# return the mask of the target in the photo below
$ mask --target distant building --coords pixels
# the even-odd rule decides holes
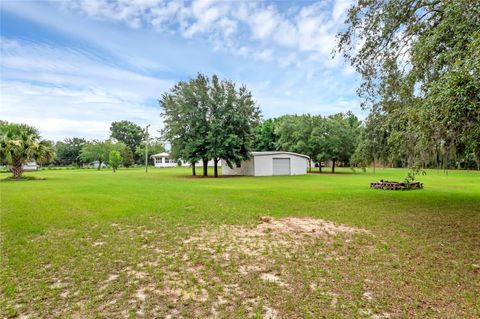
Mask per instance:
[[[153,159],[154,166],[159,168],[164,167],[174,167],[179,166],[180,162],[180,166],[187,167],[191,165],[189,162],[183,160],[179,160],[171,159],[169,153],[164,152],[164,153],[155,154],[150,157]],[[211,160],[208,162],[208,166],[214,166],[214,162],[215,161]],[[196,166],[201,166],[203,165],[201,161],[200,161],[196,163]],[[220,166],[220,161],[218,164],[219,168]]]
[[[98,168],[99,162],[100,161],[95,161],[87,164],[83,164],[83,167],[86,168]],[[99,166],[102,168],[106,168],[108,167],[106,163],[105,162],[101,162],[103,163]]]
[[[153,159],[154,167],[174,167],[178,166],[179,161],[169,158],[170,154],[165,152],[163,153],[155,154],[150,157]],[[180,161],[181,165],[184,166],[189,166],[189,164],[188,163],[184,161]]]
[[[33,161],[22,165],[23,170],[26,171],[31,170],[29,171],[34,170],[38,170],[39,166],[35,161]]]
[[[28,162],[22,165],[23,172],[24,171],[29,171],[38,170],[39,166],[35,161],[31,161],[33,162]],[[12,167],[11,165],[7,165],[5,166],[1,166],[1,167],[6,169],[10,171]]]
[[[307,174],[307,168],[310,160],[309,156],[290,152],[278,151],[269,151],[265,152],[251,152],[252,157],[249,160],[243,161],[231,169],[222,159],[222,175],[239,175],[262,176],[285,175],[302,175]]]

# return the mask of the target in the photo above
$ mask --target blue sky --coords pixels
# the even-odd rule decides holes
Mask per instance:
[[[355,92],[359,78],[340,56],[332,59],[331,52],[335,44],[335,34],[342,29],[346,11],[352,0],[296,1],[168,1],[160,0],[86,1],[82,0],[49,2],[15,1],[1,1],[1,119],[35,125],[45,138],[58,140],[70,137],[107,138],[111,121],[130,120],[140,125],[151,124],[154,132],[162,128],[158,98],[178,81],[194,77],[199,72],[209,75],[215,74],[245,84],[252,92],[265,118],[275,117],[283,114],[306,113],[326,115],[351,110],[363,118]]]

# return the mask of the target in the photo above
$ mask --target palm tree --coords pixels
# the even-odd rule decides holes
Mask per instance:
[[[54,151],[51,145],[48,141],[41,140],[38,130],[36,128],[23,124],[18,124],[1,121],[0,124],[0,159],[3,164],[10,165],[13,176],[13,178],[18,179],[20,178],[23,172],[23,164],[31,161],[42,162],[47,162],[54,158]]]

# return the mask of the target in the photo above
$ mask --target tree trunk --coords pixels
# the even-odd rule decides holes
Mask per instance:
[[[99,161],[98,167],[97,170],[100,170],[101,168],[102,161]]]
[[[206,177],[208,176],[208,159],[203,159],[203,176]]]
[[[214,177],[217,178],[218,176],[218,158],[215,158],[214,161]]]
[[[322,173],[322,164],[323,163],[319,162],[319,173]]]
[[[22,176],[23,172],[23,168],[22,163],[20,159],[14,159],[12,163],[11,171],[12,171],[13,176],[15,179],[19,179]]]
[[[195,162],[193,162],[191,166],[192,166],[192,175],[195,176],[196,176],[196,171]]]
[[[309,171],[311,174],[312,170],[312,162],[310,158],[309,160]]]
[[[332,161],[332,174],[335,173],[335,167],[336,161],[334,158]]]

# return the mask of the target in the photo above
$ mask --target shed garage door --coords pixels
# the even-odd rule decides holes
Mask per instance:
[[[290,159],[288,158],[274,158],[273,161],[273,175],[290,175],[291,172],[290,167]]]

